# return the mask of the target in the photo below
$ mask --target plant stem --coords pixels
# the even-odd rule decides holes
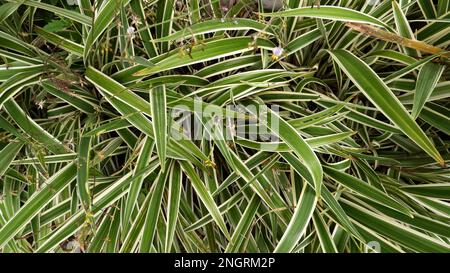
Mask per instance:
[[[442,56],[450,59],[450,52],[435,46],[426,43],[422,41],[415,40],[403,37],[399,35],[385,31],[379,28],[370,25],[352,22],[348,22],[345,26],[352,28],[352,29],[362,33],[388,42],[392,42],[397,43],[403,46],[414,49],[424,52],[428,53]]]

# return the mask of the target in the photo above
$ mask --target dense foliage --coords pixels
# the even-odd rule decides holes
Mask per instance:
[[[450,185],[449,181],[450,85],[449,54],[446,50],[450,43],[450,0],[399,0],[395,1],[333,0],[314,1],[306,0],[258,1],[180,0],[176,1],[146,0],[0,0],[0,252],[380,252],[450,252]],[[267,134],[236,134],[254,127]],[[271,2],[282,3],[282,8],[269,9]],[[192,137],[198,131],[204,132],[200,137]]]

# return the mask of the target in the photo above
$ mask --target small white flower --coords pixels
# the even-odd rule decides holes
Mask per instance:
[[[128,26],[127,33],[130,35],[134,34],[135,30],[135,28],[131,26],[129,28]]]
[[[272,49],[273,54],[279,57],[281,56],[283,52],[283,48],[279,47],[276,47]]]
[[[128,36],[132,39],[135,37],[135,28],[131,26],[127,28],[127,32]]]
[[[43,109],[45,104],[45,100],[42,100],[36,103],[36,104],[38,108],[39,109]]]
[[[75,5],[79,5],[78,0],[66,0],[67,4],[71,6]]]
[[[273,48],[272,51],[272,59],[275,61],[279,60],[279,59],[282,55],[284,51],[280,46]]]

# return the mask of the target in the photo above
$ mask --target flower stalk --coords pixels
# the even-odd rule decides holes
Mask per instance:
[[[351,22],[347,22],[346,26],[354,30],[366,35],[389,42],[397,43],[403,46],[427,53],[441,56],[446,58],[450,58],[450,52],[438,47],[429,44],[422,41],[411,39],[392,33],[386,31],[376,27],[370,25],[359,23]]]

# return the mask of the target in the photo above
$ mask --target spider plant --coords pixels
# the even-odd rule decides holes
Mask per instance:
[[[450,0],[400,0],[388,1],[356,0],[284,0],[281,9],[264,9],[269,1],[170,0],[0,0],[0,252],[228,252],[251,253],[280,252],[450,252],[450,172],[449,168],[450,92],[449,46],[450,42]]]

